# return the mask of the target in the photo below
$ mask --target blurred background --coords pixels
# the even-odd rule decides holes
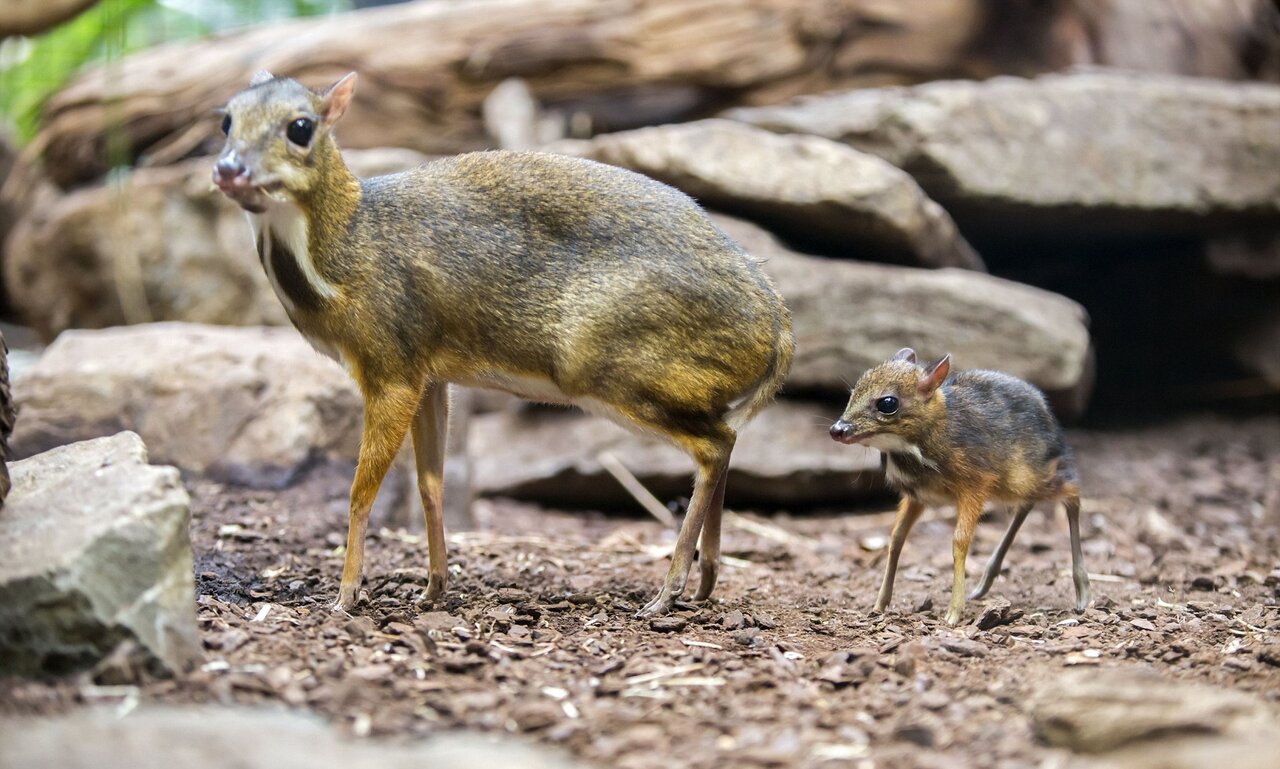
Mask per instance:
[[[0,317],[18,414],[9,446],[13,481],[0,526],[0,767],[272,766],[506,766],[715,767],[1274,767],[1280,654],[1280,0],[490,0],[0,0]],[[354,69],[360,84],[337,133],[349,166],[361,176],[393,172],[456,153],[500,147],[569,153],[632,169],[685,190],[770,273],[791,310],[799,349],[782,397],[740,433],[728,483],[723,574],[715,598],[652,621],[632,619],[664,572],[693,468],[681,451],[574,411],[522,405],[501,394],[455,390],[445,490],[451,586],[442,600],[424,605],[426,546],[411,456],[397,462],[374,507],[362,600],[353,615],[331,611],[347,539],[348,494],[360,438],[361,398],[348,376],[292,330],[261,269],[243,212],[214,189],[209,176],[221,142],[215,110],[262,69],[322,89]],[[859,374],[901,348],[1019,375],[1046,391],[1080,460],[1092,607],[1071,612],[1065,518],[1029,518],[990,599],[973,602],[961,628],[941,627],[954,527],[945,510],[930,510],[914,530],[890,613],[870,613],[894,514],[876,451],[833,443],[827,433]],[[361,763],[314,715],[350,734],[475,738],[470,759],[444,742],[376,745]],[[978,527],[969,579],[999,539],[1000,522]],[[0,460],[11,404],[0,365]],[[539,764],[528,740],[567,750]],[[526,739],[501,753],[492,738],[507,733]]]
[[[337,132],[351,165],[362,176],[402,169],[441,155],[495,147],[569,152],[628,167],[683,188],[710,209],[719,224],[766,263],[795,314],[799,351],[784,401],[757,431],[787,445],[802,483],[779,486],[769,472],[730,484],[755,505],[821,504],[847,493],[849,455],[814,446],[860,372],[903,346],[1021,375],[1045,390],[1064,420],[1112,426],[1188,410],[1271,411],[1280,388],[1280,103],[1280,11],[1272,0],[647,0],[430,0],[388,5],[341,0],[79,0],[34,4],[10,1],[0,7],[0,106],[3,110],[0,309],[18,378],[31,371],[26,419],[15,436],[16,457],[113,428],[154,425],[146,439],[160,460],[254,484],[285,482],[309,456],[351,456],[358,417],[352,400],[304,401],[324,419],[286,456],[215,458],[227,441],[210,438],[208,453],[168,447],[141,394],[183,389],[163,379],[186,366],[218,381],[217,360],[243,358],[253,344],[232,334],[210,343],[206,361],[187,343],[144,380],[133,363],[118,403],[103,407],[97,391],[91,420],[53,357],[39,365],[39,352],[65,332],[172,321],[244,328],[288,324],[258,265],[240,212],[213,190],[207,178],[220,138],[212,112],[262,68],[322,88],[353,69],[361,74],[356,99]],[[618,492],[594,456],[622,440],[603,421],[516,412],[501,397],[460,395],[459,434],[469,433],[480,492],[516,494],[555,504],[604,504]],[[159,341],[203,328],[166,326],[134,337],[88,336],[84,350],[113,351],[101,371],[118,371],[129,338],[143,361]],[[687,482],[678,457],[627,460],[660,496],[679,495]],[[853,485],[874,489],[870,457],[862,457]],[[541,418],[560,453],[547,465],[543,446]],[[210,424],[212,437],[242,429]],[[786,462],[761,452],[761,467]],[[248,409],[269,410],[255,394]]]

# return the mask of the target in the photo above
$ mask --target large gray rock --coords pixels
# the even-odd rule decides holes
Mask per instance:
[[[549,148],[634,170],[677,187],[708,206],[748,216],[778,232],[822,245],[824,251],[871,261],[895,261],[930,267],[955,266],[983,270],[982,261],[959,233],[949,216],[904,172],[877,157],[819,137],[798,135],[782,136],[724,120],[709,120],[599,136],[589,141],[561,142]]]
[[[447,767],[451,769],[488,769],[497,765],[527,769],[574,769],[583,765],[559,753],[509,738],[462,732],[448,733],[417,742],[345,739],[317,718],[278,709],[191,706],[182,708],[143,707],[122,718],[113,708],[83,710],[62,716],[34,718],[12,717],[0,719],[0,769],[213,769],[315,769],[320,766],[347,769],[421,769],[425,767]]]
[[[694,464],[685,453],[658,438],[633,434],[609,421],[572,410],[508,410],[473,417],[470,439],[476,491],[480,494],[528,499],[554,505],[611,506],[632,504],[630,495],[600,466],[599,454],[609,451],[654,494],[665,501],[690,494]],[[883,491],[877,451],[838,444],[828,438],[827,429],[845,405],[838,397],[828,404],[778,402],[766,409],[741,431],[732,458],[727,491],[728,506],[801,507],[829,504],[845,505],[856,497]]]
[[[172,672],[182,671],[201,654],[195,616],[192,550],[188,533],[188,498],[175,468],[148,465],[145,445],[135,433],[72,444],[11,465],[14,486],[0,518],[0,669],[23,674],[64,673],[90,666],[116,649],[121,642],[132,642],[149,666]]]
[[[288,325],[288,321],[262,270],[244,212],[210,184],[212,158],[202,158],[170,166],[135,170],[124,182],[88,187],[63,196],[49,196],[43,205],[31,206],[12,230],[3,266],[5,285],[17,312],[47,340],[67,328],[97,328],[150,321],[174,320],[225,325]],[[365,177],[414,167],[428,158],[407,149],[354,151],[345,155],[354,172]]]
[[[1062,236],[1116,229],[1145,235],[1153,224],[1187,226],[1198,217],[1229,214],[1276,218],[1280,210],[1280,86],[1107,72],[1091,72],[1026,79],[1002,77],[980,82],[966,81],[935,82],[908,88],[870,89],[803,98],[787,106],[735,109],[727,117],[780,132],[801,132],[829,138],[880,156],[911,173],[931,195],[962,221],[981,221],[990,228],[1008,232],[1045,227]]]
[[[330,458],[353,459],[357,455],[361,421],[361,400],[354,384],[339,365],[316,352],[291,328],[238,328],[175,323],[161,323],[108,329],[64,332],[15,384],[15,395],[22,413],[11,443],[16,456],[27,456],[51,447],[127,429],[142,434],[156,460],[194,472],[256,486],[283,486],[311,461]]]
[[[1062,296],[974,271],[954,269],[928,270],[818,258],[789,251],[768,233],[747,222],[717,215],[716,223],[755,256],[765,260],[764,266],[791,310],[797,348],[787,389],[841,391],[865,370],[886,359],[903,346],[912,346],[925,356],[939,357],[949,351],[958,367],[999,369],[1022,377],[1046,391],[1063,416],[1080,413],[1092,388],[1092,358],[1086,313],[1078,304]]]
[[[1146,671],[1107,670],[1103,676],[1096,671],[1063,675],[1042,684],[1031,701],[1031,716],[1037,732],[1048,744],[1090,757],[1071,766],[1143,769],[1191,769],[1195,767],[1230,766],[1239,769],[1270,769],[1280,753],[1279,711],[1251,694],[1204,684],[1166,679]]]

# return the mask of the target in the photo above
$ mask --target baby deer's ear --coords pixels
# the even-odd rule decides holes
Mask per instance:
[[[264,69],[256,72],[251,78],[249,84],[252,87],[260,85],[275,79],[275,76],[270,72]]]
[[[950,353],[927,368],[924,375],[920,380],[917,386],[918,393],[923,396],[929,396],[939,387],[949,374],[950,362]]]
[[[893,357],[892,360],[897,361],[904,361],[913,364],[917,363],[917,357],[915,351],[910,347],[900,349]]]
[[[349,73],[329,88],[323,95],[321,105],[322,118],[324,123],[331,126],[339,120],[345,112],[354,93],[357,77],[354,71]]]

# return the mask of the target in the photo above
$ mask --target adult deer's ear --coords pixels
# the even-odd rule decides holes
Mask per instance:
[[[941,359],[927,368],[924,375],[920,380],[917,386],[919,394],[926,397],[932,394],[943,382],[949,374],[950,364],[950,355],[949,353]]]
[[[327,125],[332,125],[338,121],[345,112],[354,93],[357,77],[355,71],[349,73],[329,88],[323,95],[321,105],[322,120]]]
[[[915,351],[910,347],[900,349],[893,357],[892,360],[897,361],[904,361],[913,364],[917,363],[917,357]]]

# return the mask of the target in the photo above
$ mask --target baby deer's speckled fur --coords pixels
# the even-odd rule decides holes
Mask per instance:
[[[682,591],[701,536],[701,599],[709,596],[717,578],[721,506],[735,431],[771,400],[789,371],[793,343],[787,309],[758,264],[714,225],[683,193],[637,174],[586,160],[541,153],[481,152],[440,160],[407,172],[362,180],[348,172],[331,131],[354,94],[354,72],[323,92],[263,72],[225,108],[226,145],[214,169],[214,182],[251,215],[263,267],[294,324],[317,348],[341,361],[362,390],[365,406],[364,434],[352,489],[346,557],[336,607],[347,611],[357,603],[368,509],[407,431],[412,433],[427,524],[430,599],[443,594],[447,571],[440,500],[448,382],[497,388],[537,401],[574,404],[630,427],[662,436],[689,453],[698,466],[693,496],[663,588],[641,613],[665,613]]]
[[[957,506],[957,521],[953,543],[954,570],[952,596],[946,619],[953,626],[960,621],[964,605],[964,567],[973,531],[988,499],[1012,506],[1013,519],[971,598],[985,596],[999,572],[1005,553],[1031,508],[1039,501],[1063,501],[1070,529],[1077,611],[1083,611],[1089,600],[1088,576],[1082,561],[1079,530],[1079,483],[1075,464],[1062,432],[1040,391],[1010,374],[975,369],[950,375],[950,355],[927,367],[918,364],[913,349],[900,350],[894,358],[866,372],[855,385],[843,416],[831,427],[832,438],[845,443],[859,443],[883,451],[887,479],[904,493],[892,531],[885,574],[875,607],[880,612],[890,603],[899,556],[907,535],[927,504]]]

